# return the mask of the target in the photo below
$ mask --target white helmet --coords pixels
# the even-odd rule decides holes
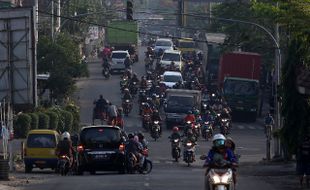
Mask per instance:
[[[70,133],[68,132],[64,132],[63,134],[62,132],[61,138],[62,140],[67,139],[69,140],[70,138]]]
[[[212,141],[221,140],[226,140],[225,136],[222,134],[215,134],[212,140]]]

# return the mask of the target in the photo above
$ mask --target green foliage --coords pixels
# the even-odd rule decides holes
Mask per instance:
[[[49,122],[50,119],[48,115],[42,112],[37,112],[37,113],[39,117],[39,124],[38,129],[49,129],[49,124],[50,120]]]
[[[29,113],[29,115],[31,118],[31,129],[30,127],[31,130],[36,129],[38,129],[39,121],[39,116],[35,113]]]
[[[72,114],[73,118],[72,131],[77,132],[78,132],[80,124],[80,112],[79,107],[73,104],[68,104],[65,108],[65,110],[70,112]]]
[[[63,113],[64,121],[64,128],[62,129],[65,129],[61,132],[67,131],[71,132],[72,131],[73,121],[73,114],[68,111],[63,110],[62,115]]]
[[[31,116],[27,114],[23,113],[16,116],[18,117],[14,120],[14,127],[13,125],[15,137],[18,138],[26,138],[27,135],[31,127]]]
[[[51,111],[47,111],[44,113],[48,115],[50,119],[49,120],[49,129],[54,130],[56,130],[58,128],[59,118],[57,114],[57,113]]]
[[[67,34],[58,34],[54,42],[46,36],[40,36],[38,44],[38,72],[43,73],[50,72],[50,78],[48,79],[46,88],[51,89],[53,99],[54,98],[61,99],[72,94],[75,88],[74,85],[75,85],[74,78],[88,76],[87,64],[82,64],[80,55],[79,50],[79,46],[77,42],[73,41],[71,36]]]
[[[48,110],[52,111],[58,115],[59,119],[58,128],[57,126],[57,131],[62,132],[67,131],[71,132],[73,124],[73,114],[70,112],[65,110],[58,106],[55,106],[51,108]]]

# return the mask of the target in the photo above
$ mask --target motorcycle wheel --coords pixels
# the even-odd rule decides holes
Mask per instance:
[[[143,168],[143,174],[149,174],[152,170],[152,162],[150,160],[146,159],[145,158],[145,162]]]

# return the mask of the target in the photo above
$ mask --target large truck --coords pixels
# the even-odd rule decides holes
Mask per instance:
[[[261,65],[261,55],[256,53],[244,52],[229,52],[231,53],[226,53],[221,57],[219,66],[218,83],[219,87],[222,91],[224,97],[231,109],[232,109],[233,115],[237,116],[241,116],[250,120],[251,121],[255,121],[257,115],[259,99],[259,84]]]
[[[186,116],[188,111],[190,111],[194,108],[201,110],[201,91],[194,90],[174,89],[167,89],[166,92],[166,100],[164,106],[165,113],[166,117],[166,124],[167,128],[171,128],[175,125],[182,125],[185,117]]]
[[[136,49],[138,46],[138,25],[136,21],[118,20],[114,20],[109,23],[107,28],[106,37],[106,42],[110,47],[114,47],[115,50],[128,50],[130,55],[131,55],[135,62],[138,61],[138,55]]]

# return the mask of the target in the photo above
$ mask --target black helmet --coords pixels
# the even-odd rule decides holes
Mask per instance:
[[[128,139],[133,139],[134,137],[135,136],[131,133],[129,134],[128,135]]]
[[[188,111],[187,114],[192,114],[192,111]]]
[[[139,140],[143,140],[144,138],[144,137],[143,133],[139,131],[137,135],[138,135],[139,139]]]

